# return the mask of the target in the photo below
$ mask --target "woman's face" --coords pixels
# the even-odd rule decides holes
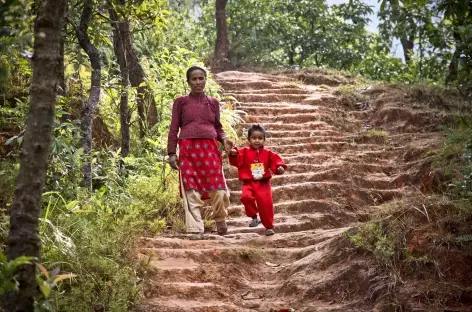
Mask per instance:
[[[206,81],[205,75],[203,71],[201,70],[195,70],[190,73],[190,75],[188,83],[191,89],[191,92],[198,95],[203,93],[205,87]]]

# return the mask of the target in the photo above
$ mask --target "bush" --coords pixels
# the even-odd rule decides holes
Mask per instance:
[[[457,199],[468,201],[472,201],[472,124],[467,117],[457,117],[457,126],[446,129],[446,136],[445,143],[438,155],[435,166],[440,166],[446,168],[446,174],[451,178],[451,182],[449,185],[453,196]]]

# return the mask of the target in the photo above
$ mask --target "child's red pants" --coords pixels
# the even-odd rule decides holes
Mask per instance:
[[[266,229],[272,229],[274,220],[274,211],[272,193],[270,180],[265,180],[261,181],[245,181],[242,186],[242,195],[240,199],[245,208],[246,215],[251,218],[255,216],[259,213],[260,218],[263,225]]]

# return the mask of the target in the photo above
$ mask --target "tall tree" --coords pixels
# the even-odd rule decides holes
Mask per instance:
[[[120,19],[113,5],[112,0],[109,3],[109,12],[113,30],[113,41],[114,49],[120,69],[122,90],[121,89],[120,104],[120,121],[121,143],[121,156],[124,157],[128,156],[130,151],[130,113],[128,104],[129,92],[129,71],[127,59],[126,46],[122,39],[123,38],[130,35],[125,33],[129,31],[129,26],[127,26],[126,22]],[[120,5],[124,5],[124,0],[119,0],[116,2]]]
[[[8,259],[12,260],[20,256],[29,256],[39,258],[40,252],[40,242],[38,230],[42,193],[45,183],[48,160],[51,144],[56,99],[61,75],[61,39],[65,12],[67,4],[67,0],[42,0],[40,4],[34,27],[34,53],[32,61],[33,72],[30,93],[30,105],[21,156],[19,172],[17,178],[15,193],[11,209],[9,210],[10,220],[8,243]],[[25,265],[18,270],[17,279],[19,286],[19,291],[10,293],[5,297],[5,310],[13,312],[25,312],[34,311],[34,297],[36,293],[36,278],[34,265]]]
[[[123,31],[120,31],[121,40],[125,47],[126,59],[128,67],[129,79],[131,86],[137,89],[137,103],[139,120],[140,138],[144,137],[147,126],[153,127],[157,122],[157,110],[155,100],[150,90],[145,84],[145,73],[141,65],[133,44],[130,28],[130,22],[125,18],[122,23]]]
[[[464,60],[463,64],[470,64],[470,59],[472,55],[472,49],[470,49],[470,37],[469,35],[472,22],[472,2],[467,0],[450,1],[444,0],[439,0],[437,8],[438,12],[444,14],[444,19],[447,19],[453,25],[454,51],[449,66],[449,71],[446,78],[446,84],[454,82],[459,78],[459,62],[461,58]],[[465,72],[470,71],[470,66],[465,65]],[[468,76],[465,80],[469,80]]]
[[[380,24],[381,32],[384,36],[389,37],[391,36],[399,38],[403,49],[404,58],[406,63],[409,64],[413,55],[414,43],[417,36],[417,33],[415,20],[411,13],[405,6],[409,4],[409,0],[401,1],[403,0],[383,0],[380,7],[379,16],[383,23]]]
[[[82,113],[81,125],[82,131],[82,145],[84,150],[85,158],[83,166],[83,185],[91,190],[92,184],[92,173],[90,152],[92,147],[93,121],[100,98],[101,88],[101,69],[100,52],[91,41],[88,33],[88,29],[92,16],[94,4],[94,0],[85,0],[82,12],[79,26],[74,26],[78,41],[81,47],[86,53],[90,60],[92,69],[90,93],[88,98],[84,103]]]
[[[226,6],[229,0],[216,0],[215,5],[215,15],[217,35],[215,47],[215,51],[213,69],[216,72],[224,71],[228,65],[229,40],[228,37],[228,29],[226,17]]]

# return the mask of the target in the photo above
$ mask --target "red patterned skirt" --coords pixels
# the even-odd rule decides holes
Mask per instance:
[[[194,189],[206,198],[208,192],[215,190],[226,190],[226,184],[222,170],[222,158],[221,153],[218,148],[218,142],[214,139],[183,139],[179,141],[179,163],[182,182],[185,190],[189,190]]]

